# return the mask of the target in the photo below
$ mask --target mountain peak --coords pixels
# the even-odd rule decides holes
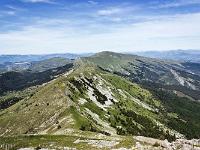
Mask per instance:
[[[122,55],[126,55],[124,54],[110,51],[101,51],[103,52],[96,53],[95,56],[107,56],[111,55],[115,56],[119,55],[117,56]]]

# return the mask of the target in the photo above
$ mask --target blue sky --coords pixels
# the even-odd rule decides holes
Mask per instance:
[[[107,50],[121,52],[156,50],[189,49],[200,49],[200,0],[0,0],[0,54],[33,54],[56,53],[62,53],[69,52],[74,53],[95,52]]]

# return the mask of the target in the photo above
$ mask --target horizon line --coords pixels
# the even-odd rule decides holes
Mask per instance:
[[[89,54],[93,54],[107,51],[108,52],[123,53],[135,53],[150,52],[162,52],[177,51],[200,51],[200,49],[172,49],[170,50],[146,50],[130,51],[121,51],[105,50],[100,51],[88,52],[80,52],[82,53],[74,52],[62,52],[58,53],[60,52],[56,53],[34,53],[36,54],[32,53],[22,54],[15,53],[11,53],[5,54],[7,53],[1,54],[0,52],[0,56],[7,55],[22,55],[20,56],[27,55],[56,55],[65,54],[80,55]]]

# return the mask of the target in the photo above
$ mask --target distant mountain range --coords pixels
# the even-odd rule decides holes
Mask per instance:
[[[173,50],[169,51],[152,51],[140,52],[136,52],[132,54],[137,54],[137,55],[149,57],[154,58],[173,60],[183,61],[198,62],[200,63],[200,50]]]
[[[68,53],[64,53],[62,54],[52,54],[36,55],[0,55],[0,64],[3,64],[7,62],[26,62],[41,61],[43,60],[57,57],[70,59],[74,59],[85,56],[89,56],[93,54],[89,53],[79,54]]]
[[[200,62],[200,50],[171,50],[167,51],[147,51],[129,52],[126,54],[133,54],[141,56],[149,57],[153,58],[173,60],[181,61]],[[11,63],[20,63],[20,62],[24,63],[28,63],[36,61],[40,61],[48,59],[57,57],[61,58],[72,59],[76,59],[82,57],[90,56],[94,54],[95,53],[81,53],[83,54],[65,53],[61,54],[57,53],[59,54],[55,54],[37,55],[0,55],[0,67],[2,64]]]
[[[57,54],[39,55],[0,55],[0,73],[6,72],[9,71],[18,71],[18,72],[22,71],[26,71],[28,70],[34,72],[44,71],[50,69],[58,67],[63,66],[71,62],[75,59],[86,56],[88,56],[92,55],[91,53],[79,54],[66,53],[64,54]]]

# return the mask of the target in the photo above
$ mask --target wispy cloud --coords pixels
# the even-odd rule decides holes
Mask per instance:
[[[4,11],[0,11],[0,17],[12,16],[16,15],[16,11],[10,10],[2,10]]]
[[[99,3],[97,1],[89,0],[88,3],[93,5],[97,5]]]
[[[106,9],[103,9],[98,11],[97,14],[99,15],[106,16],[118,14],[122,12],[123,10],[119,8],[110,8]]]
[[[5,5],[5,9],[6,8],[10,10],[17,11],[25,11],[26,9],[25,8],[17,7],[13,5]]]
[[[86,29],[91,31],[90,33],[84,32],[83,27],[76,28],[72,25],[70,25],[70,21],[66,21],[65,19],[51,20],[45,20],[42,22],[38,21],[37,23],[30,26],[25,26],[23,29],[0,34],[1,49],[5,49],[7,51],[1,51],[1,53],[7,53],[12,52],[17,49],[21,49],[20,53],[45,53],[48,49],[48,53],[52,53],[56,50],[60,50],[57,52],[77,52],[89,50],[94,50],[99,51],[103,50],[122,51],[142,50],[157,49],[163,50],[170,49],[196,49],[200,48],[200,43],[198,42],[200,39],[200,13],[196,13],[194,14],[190,14],[170,16],[161,16],[146,22],[143,22],[131,24],[126,24],[119,26],[114,27],[108,32],[97,32],[98,28],[91,28],[89,27]],[[54,26],[50,26],[56,22],[58,23]],[[100,26],[99,29],[104,30]],[[111,28],[108,25],[107,28]]]
[[[168,8],[179,7],[191,5],[200,4],[200,0],[179,0],[175,1],[170,3],[171,2],[167,2],[163,4],[161,4],[157,6],[153,6],[152,8]]]
[[[133,6],[129,6],[125,3],[123,4],[120,5],[122,6],[115,6],[107,7],[103,9],[100,9],[97,11],[97,15],[101,16],[105,16],[120,15],[128,15],[128,14],[137,10],[141,9],[140,6],[135,6],[137,5]]]
[[[11,5],[5,5],[3,10],[0,11],[0,17],[4,17],[17,15],[18,12],[21,12],[26,10],[26,9],[18,7]]]
[[[19,53],[51,53],[60,50],[57,52],[77,52],[91,50],[101,51],[102,50],[123,51],[157,49],[184,49],[188,48],[192,49],[196,49],[200,48],[200,27],[200,13],[192,13],[192,11],[186,14],[181,11],[176,11],[180,9],[175,9],[171,12],[166,11],[167,8],[183,6],[194,4],[198,4],[199,0],[195,0],[187,1],[177,0],[173,3],[155,3],[142,4],[132,3],[108,3],[106,4],[101,1],[91,0],[81,1],[77,3],[58,3],[61,5],[49,5],[37,4],[36,7],[28,4],[27,13],[20,12],[24,5],[24,3],[19,3],[22,5],[15,5],[11,3],[2,6],[2,10],[0,10],[1,23],[0,34],[0,53],[11,53],[20,49]],[[48,3],[52,4],[58,2],[58,0],[17,0],[29,3]],[[150,5],[155,5],[156,9],[149,9]],[[31,13],[33,8],[38,13]],[[46,13],[42,12],[44,7]],[[166,8],[163,12],[161,8]]]
[[[57,3],[53,0],[20,0],[23,2],[38,3],[45,3],[53,4]]]

